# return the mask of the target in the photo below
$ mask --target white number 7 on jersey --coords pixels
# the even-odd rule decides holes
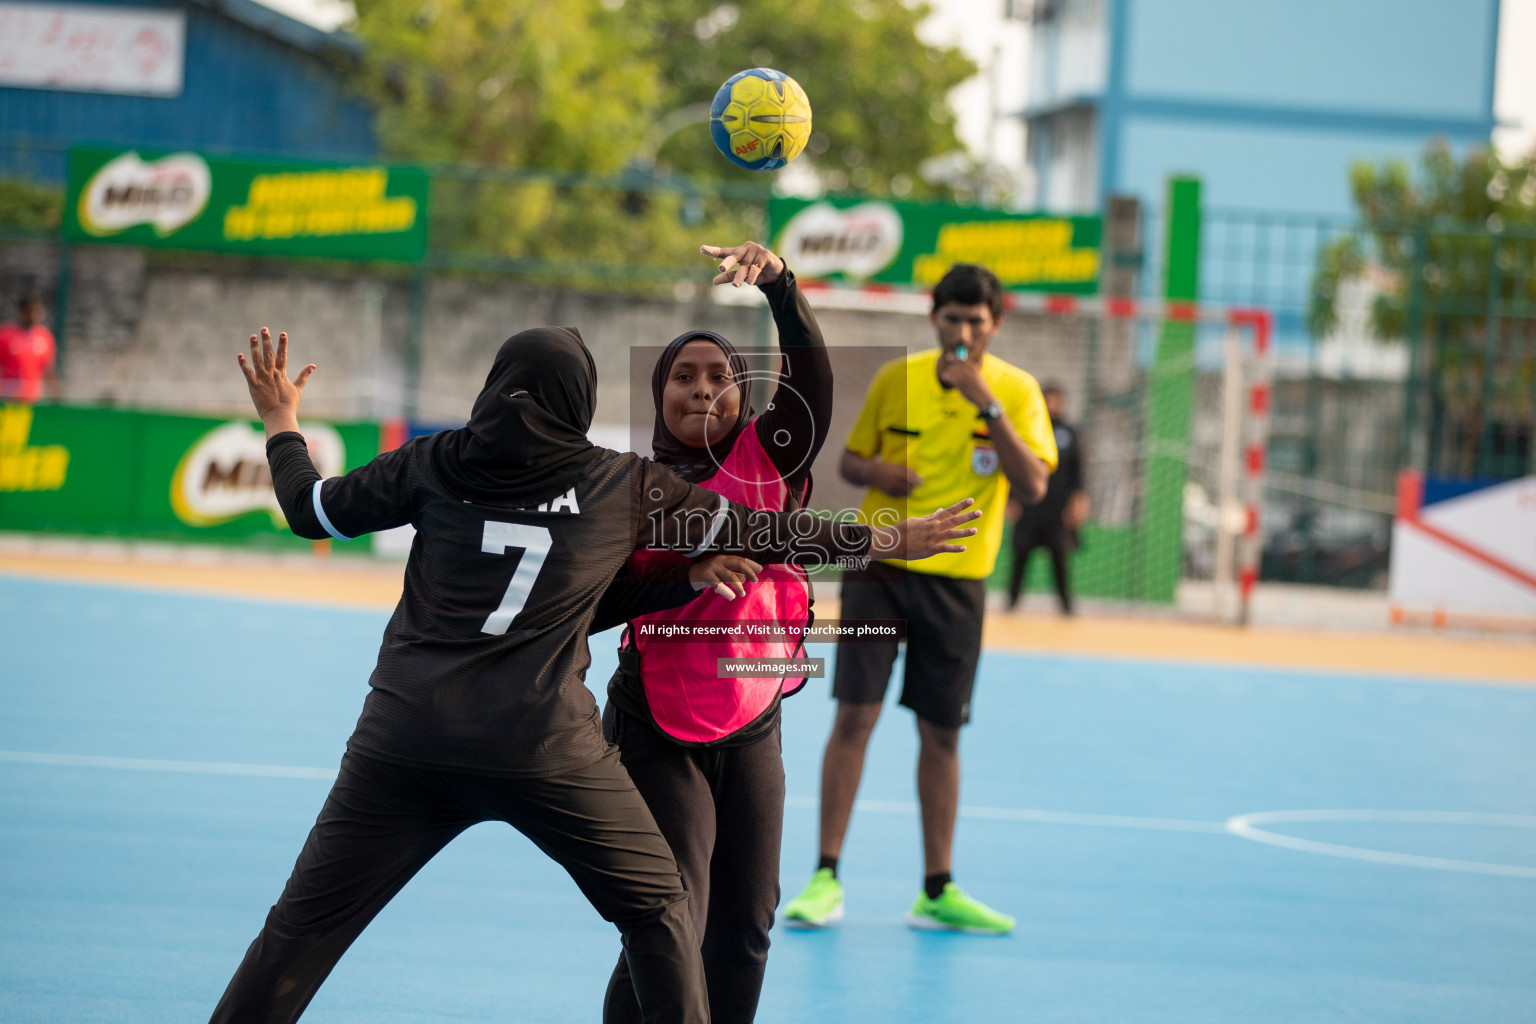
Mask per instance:
[[[482,552],[501,556],[511,549],[522,549],[523,553],[500,604],[487,619],[481,631],[493,635],[504,635],[515,617],[523,609],[552,544],[549,528],[522,524],[488,521],[484,525]]]

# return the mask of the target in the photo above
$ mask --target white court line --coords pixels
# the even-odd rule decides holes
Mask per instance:
[[[966,818],[1133,829],[1209,833],[1222,833],[1228,830],[1219,822],[1052,811],[1048,810],[961,806],[959,815]],[[875,813],[916,814],[918,809],[917,803],[867,800],[857,800],[854,810]],[[813,809],[820,805],[813,797],[787,797],[785,805]]]
[[[1262,824],[1310,822],[1359,822],[1536,828],[1536,816],[1468,812],[1362,810],[1296,810],[1252,813],[1233,816],[1225,824],[1225,831],[1242,838],[1297,851],[1371,862],[1449,871],[1536,879],[1536,868],[1397,853],[1296,838],[1258,828]]]
[[[10,751],[0,750],[0,763],[10,763],[123,770],[258,777],[331,780],[337,771],[307,767],[215,762],[165,760]],[[1225,833],[1227,828],[1218,822],[1049,811],[1043,810],[961,806],[960,815],[967,818],[1118,828],[1211,833]],[[854,809],[869,813],[916,814],[917,803],[859,800]],[[787,797],[786,806],[814,809],[818,805],[815,799],[807,797]]]
[[[1536,816],[1471,812],[1364,810],[1305,810],[1258,812],[1233,816],[1224,823],[1191,820],[1022,809],[961,806],[960,817],[979,819],[1162,831],[1227,834],[1291,850],[1371,862],[1470,873],[1536,879],[1536,868],[1398,853],[1306,840],[1269,831],[1259,825],[1289,823],[1360,822],[1536,828]],[[335,779],[336,770],[294,766],[114,757],[0,750],[0,763],[194,774],[321,780]],[[868,813],[916,814],[918,807],[914,802],[859,800],[854,809]],[[819,803],[811,797],[787,797],[786,806],[815,809]]]
[[[336,770],[292,766],[150,759],[11,751],[0,750],[0,762],[54,766],[98,768],[120,770],[261,777],[330,780],[336,777]]]

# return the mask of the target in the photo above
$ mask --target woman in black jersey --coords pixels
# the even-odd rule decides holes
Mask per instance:
[[[215,1022],[291,1022],[298,1018],[330,970],[363,928],[434,854],[465,829],[486,819],[508,821],[565,868],[598,912],[617,926],[645,1021],[707,1022],[708,1007],[699,950],[675,862],[648,809],[602,735],[596,704],[581,680],[590,660],[585,639],[599,598],[633,549],[658,546],[697,555],[716,550],[770,562],[856,557],[920,557],[956,549],[974,515],[961,505],[884,530],[752,510],[695,487],[647,460],[594,447],[587,440],[597,387],[593,359],[573,329],[543,328],[520,333],[502,344],[466,427],[416,439],[339,478],[320,479],[296,421],[300,394],[315,366],[287,378],[287,335],[250,337],[250,358],[238,357],[264,427],[274,488],[292,530],[301,537],[343,539],[412,522],[417,532],[405,570],[403,594],[387,626],[364,706],[334,784],[283,891],[212,1015]]]
[[[779,865],[785,792],[780,730],[780,699],[805,684],[804,678],[719,678],[719,660],[798,656],[804,646],[795,640],[759,641],[749,628],[774,625],[790,632],[810,624],[809,585],[800,565],[753,565],[730,594],[677,584],[673,600],[631,603],[618,669],[609,684],[603,725],[676,857],[701,945],[713,1024],[751,1024],[758,1006],[779,890]],[[832,410],[832,370],[820,329],[792,274],[774,253],[752,242],[733,248],[703,247],[703,253],[722,260],[716,283],[756,284],[764,293],[778,329],[781,363],[772,400],[753,418],[754,375],[728,339],[708,331],[685,332],[664,349],[652,372],[654,458],[684,479],[736,501],[771,511],[798,508],[809,489],[810,468],[827,434]],[[643,1020],[627,958],[619,957],[604,1004],[604,1024],[629,1024]],[[678,573],[686,564],[676,552],[640,551],[634,555],[610,595]],[[721,640],[648,639],[662,626],[734,634]],[[607,597],[598,618],[616,617],[618,600]]]

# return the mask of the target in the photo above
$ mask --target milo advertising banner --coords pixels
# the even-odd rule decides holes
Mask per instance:
[[[0,405],[0,530],[244,543],[272,547],[308,547],[310,542],[292,536],[273,492],[261,424],[238,420],[61,406]],[[302,423],[315,464],[323,476],[337,475],[370,461],[381,450],[379,425]]]
[[[774,249],[803,277],[929,288],[956,262],[979,263],[994,271],[1007,289],[1091,295],[1097,291],[1100,269],[1101,219],[1093,216],[1058,216],[1039,213],[1014,213],[982,208],[851,199],[774,199],[769,202],[770,235]]]
[[[181,151],[76,147],[69,151],[64,224],[65,237],[75,241],[107,241],[146,246],[265,255],[417,261],[425,254],[429,179],[424,169],[381,165],[234,159]]]

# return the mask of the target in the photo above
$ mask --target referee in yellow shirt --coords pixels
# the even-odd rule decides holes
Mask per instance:
[[[1031,375],[986,352],[1003,319],[1003,292],[995,275],[978,265],[956,264],[933,289],[931,318],[940,347],[890,362],[878,371],[847,442],[840,469],[846,481],[869,488],[860,511],[867,522],[894,522],[972,497],[984,514],[966,551],[911,563],[888,559],[844,574],[842,620],[905,619],[907,626],[905,673],[900,703],[916,713],[920,740],[918,783],[926,865],[924,886],[906,920],[912,927],[1000,934],[1013,930],[1015,920],[967,896],[951,879],[952,842],[959,797],[959,734],[970,718],[972,690],[981,647],[986,581],[1000,548],[1009,489],[1030,504],[1043,497],[1058,454],[1040,387]],[[879,716],[899,645],[846,641],[839,644],[832,692],[839,705],[822,763],[819,865],[806,889],[785,908],[790,926],[821,927],[843,917],[843,893],[836,869],[861,775],[867,744]]]

